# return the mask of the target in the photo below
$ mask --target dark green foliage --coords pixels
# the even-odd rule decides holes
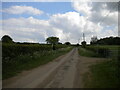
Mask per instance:
[[[84,78],[85,79],[88,81],[85,81],[85,87],[90,88],[120,88],[119,83],[120,85],[119,80],[120,80],[118,76],[119,76],[117,67],[116,66],[116,60],[112,60],[114,61],[109,61],[103,62],[99,64],[93,65],[90,67],[91,72],[90,75],[91,73],[90,77],[91,75],[91,80],[88,80],[88,78],[86,78],[86,74]]]
[[[93,45],[89,46],[86,46],[86,49],[89,50],[93,51],[94,53],[99,54],[99,57],[111,58],[116,59],[117,57],[117,60],[119,56],[119,52],[120,48],[119,50],[120,47],[116,45],[117,46],[113,45],[115,46],[111,45],[102,45],[104,46],[100,45],[102,46],[98,45],[91,46]]]
[[[56,48],[54,44],[52,46],[53,50],[56,50]]]
[[[69,42],[65,42],[66,45],[71,45],[71,43]]]
[[[58,44],[59,38],[57,37],[48,37],[46,40],[47,43],[52,44]]]
[[[76,46],[80,46],[78,42],[76,45]]]
[[[78,48],[79,52],[80,55],[90,57],[98,57],[99,55],[94,52],[90,50],[86,50],[85,48]]]
[[[53,49],[50,47],[53,47],[49,44],[43,44],[45,45],[38,44],[32,45],[34,44],[29,45],[23,44],[25,45],[17,44],[2,44],[2,58],[4,63],[4,61],[7,62],[5,61],[10,60],[15,57],[21,55],[28,54],[32,55],[33,53],[38,51],[42,53],[44,51],[49,51]],[[56,45],[56,47],[55,45],[56,49],[68,47],[65,45]]]
[[[58,42],[58,44],[63,44],[60,42]]]
[[[91,42],[91,45],[99,44],[100,45],[120,45],[120,37],[106,37],[108,38],[104,38],[94,41],[95,42]]]
[[[97,39],[98,41],[97,36],[95,36],[91,38],[90,44],[93,45],[97,44]]]
[[[81,42],[83,48],[85,48],[86,45],[86,41],[82,41],[84,42]]]
[[[94,65],[90,66],[90,73],[86,73],[84,76],[84,84],[86,88],[120,88],[120,81],[119,83],[120,79],[120,60],[119,56],[120,50],[120,46],[107,45],[99,46],[100,45],[96,46],[95,45],[93,46],[86,46],[86,50],[87,52],[91,51],[94,52],[95,55],[98,54],[98,57],[108,57],[105,59],[109,58],[109,61],[105,61]],[[89,53],[88,53],[89,55],[91,54]],[[85,55],[87,56],[86,53]],[[90,76],[90,80],[89,78]]]
[[[9,59],[10,61],[10,59],[15,57],[19,55],[30,54],[35,53],[33,52],[37,51],[50,50],[50,46],[34,45],[26,45],[12,44],[2,44],[2,49],[3,47],[2,52],[2,56],[3,60]]]
[[[52,49],[55,50],[56,50],[56,44],[60,43],[59,42],[59,38],[55,37],[48,37],[46,40],[47,44],[52,44]]]
[[[13,43],[13,41],[11,37],[7,35],[4,35],[1,39],[2,43]]]
[[[90,50],[97,54],[98,54],[99,57],[109,57],[110,55],[110,50],[108,48],[102,47],[93,46],[89,46],[85,48],[88,50]]]

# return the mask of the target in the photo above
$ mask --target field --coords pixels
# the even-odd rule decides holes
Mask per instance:
[[[25,44],[21,45],[23,44],[2,44],[2,66],[3,70],[2,72],[3,76],[2,74],[2,79],[6,79],[15,75],[25,70],[31,69],[41,65],[44,64],[45,64],[58,57],[59,56],[64,54],[70,51],[71,49],[72,48],[66,45],[56,45],[56,50],[52,50],[52,46],[51,45],[43,44],[28,44],[30,45]]]
[[[119,54],[118,54],[120,51],[120,46],[114,46],[105,45],[101,46],[86,46],[86,48],[79,48],[79,51],[80,55],[91,57],[107,58],[105,59],[107,60],[103,62],[95,65],[90,66],[90,72],[91,80],[88,80],[88,76],[90,76],[86,73],[84,76],[85,83],[84,81],[84,83],[86,88],[115,88],[119,87],[120,82],[119,84],[120,78],[119,79],[120,71],[120,63]]]

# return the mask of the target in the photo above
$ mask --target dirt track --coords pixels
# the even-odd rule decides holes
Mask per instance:
[[[84,86],[82,80],[83,74],[89,70],[88,66],[94,64],[98,62],[102,62],[100,61],[105,59],[93,58],[91,58],[79,56],[77,47],[75,48],[68,53],[68,54],[61,56],[49,63],[45,65],[40,66],[40,67],[27,71],[25,71],[19,74],[19,75],[9,79],[3,81],[3,88],[84,88]]]

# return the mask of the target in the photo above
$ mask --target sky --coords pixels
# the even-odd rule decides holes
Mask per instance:
[[[92,36],[97,36],[98,39],[111,36],[118,36],[118,3],[116,2],[77,2],[71,1],[73,2],[2,2],[2,7],[0,10],[1,15],[2,13],[2,18],[0,18],[0,26],[2,26],[2,30],[1,28],[2,33],[0,33],[0,38],[5,35],[9,35],[15,42],[28,42],[41,43],[45,43],[46,38],[52,36],[59,37],[60,41],[60,42],[64,43],[66,42],[70,42],[74,44],[82,42],[83,40],[82,35],[83,37],[83,32],[85,35],[85,39],[89,44]]]

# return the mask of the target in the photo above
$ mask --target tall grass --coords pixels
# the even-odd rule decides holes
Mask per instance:
[[[120,88],[119,84],[120,84],[119,80],[120,81],[118,74],[119,76],[118,71],[118,70],[116,66],[117,66],[115,61],[107,61],[94,65],[90,66],[90,73],[85,73],[84,76],[83,80],[84,82],[84,87],[87,88]]]
[[[83,56],[92,57],[98,57],[98,54],[92,51],[88,50],[84,48],[79,48],[78,51],[79,49],[79,54]]]

